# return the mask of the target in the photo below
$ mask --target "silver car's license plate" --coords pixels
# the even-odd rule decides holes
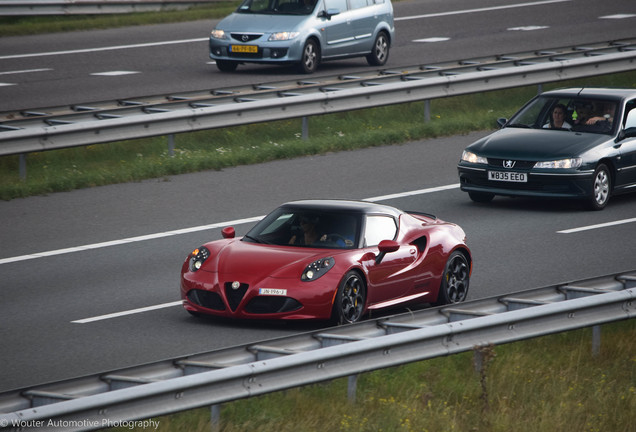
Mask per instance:
[[[488,179],[492,181],[517,182],[527,182],[527,173],[512,172],[492,171],[488,171]]]

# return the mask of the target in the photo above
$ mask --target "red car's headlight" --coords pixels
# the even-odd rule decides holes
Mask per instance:
[[[209,251],[206,247],[202,246],[199,248],[194,250],[190,255],[189,263],[189,267],[190,271],[194,272],[200,269],[200,268],[205,261],[210,255]]]
[[[306,267],[301,276],[301,280],[306,282],[316,280],[322,276],[334,266],[335,260],[331,257],[327,257],[313,262]]]

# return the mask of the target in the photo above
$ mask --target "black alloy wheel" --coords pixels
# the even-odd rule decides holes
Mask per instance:
[[[437,300],[434,305],[444,305],[462,302],[466,299],[469,286],[470,271],[470,267],[464,254],[458,251],[452,253],[447,262],[441,282]]]
[[[336,325],[354,323],[360,320],[366,303],[366,283],[357,271],[349,271],[342,280],[339,286],[332,312],[332,319]]]

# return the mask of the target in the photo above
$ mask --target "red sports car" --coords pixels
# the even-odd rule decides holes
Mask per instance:
[[[331,320],[337,324],[356,322],[371,311],[412,303],[450,304],[466,300],[473,260],[462,228],[424,213],[405,212],[389,206],[366,202],[333,200],[306,200],[283,204],[259,222],[243,238],[236,238],[233,227],[223,228],[223,239],[207,243],[195,250],[186,258],[181,271],[181,292],[184,308],[193,315],[205,314],[242,319]]]

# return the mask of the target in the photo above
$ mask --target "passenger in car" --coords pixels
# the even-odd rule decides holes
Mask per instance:
[[[616,107],[615,103],[605,103],[602,108],[601,113],[598,115],[593,116],[588,119],[585,124],[590,125],[602,126],[611,127],[612,123],[613,123]]]
[[[566,114],[566,107],[562,104],[557,104],[553,109],[550,117],[550,121],[543,126],[543,128],[562,128],[571,129],[572,125],[565,120]]]

